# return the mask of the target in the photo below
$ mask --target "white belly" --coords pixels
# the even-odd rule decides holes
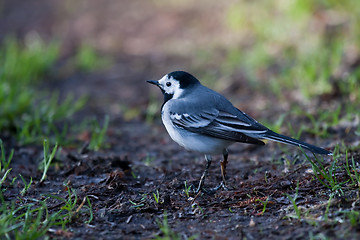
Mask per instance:
[[[233,143],[233,142],[217,138],[210,137],[205,135],[202,135],[185,130],[174,126],[171,121],[168,114],[162,114],[162,120],[165,126],[165,127],[171,138],[181,146],[188,150],[195,151],[205,154],[222,154],[223,150]]]

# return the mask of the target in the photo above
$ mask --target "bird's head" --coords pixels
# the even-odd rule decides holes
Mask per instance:
[[[168,74],[167,74],[159,80],[158,81],[152,80],[148,80],[147,82],[155,85],[159,87],[164,95],[165,102],[166,101],[170,99],[176,99],[180,97],[185,91],[189,91],[194,86],[201,83],[195,78],[195,77],[188,73],[183,71],[175,71]]]

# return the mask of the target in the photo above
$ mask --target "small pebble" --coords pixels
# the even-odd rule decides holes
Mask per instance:
[[[254,227],[255,226],[255,222],[252,217],[249,224],[249,227]]]

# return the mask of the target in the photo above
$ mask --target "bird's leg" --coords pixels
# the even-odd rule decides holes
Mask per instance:
[[[228,150],[225,148],[223,151],[223,159],[220,163],[221,170],[222,180],[219,186],[215,188],[217,189],[221,188],[221,187],[225,189],[225,190],[229,190],[228,189],[226,181],[226,168],[228,161]]]
[[[207,162],[206,165],[206,167],[202,175],[197,189],[196,192],[199,192],[203,185],[206,177],[208,173],[208,170],[211,164],[212,159],[211,155],[205,155],[205,158]]]

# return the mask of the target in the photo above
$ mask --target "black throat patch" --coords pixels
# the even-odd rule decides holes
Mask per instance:
[[[164,98],[164,102],[165,104],[168,100],[172,99],[174,94],[170,94],[163,92]]]
[[[167,101],[168,101],[173,98],[173,94],[168,94],[163,92],[164,94],[164,101],[161,107],[161,113],[163,110],[163,108]]]
[[[172,99],[174,94],[170,94],[166,93],[163,89],[159,87],[161,91],[162,92],[164,97],[164,101],[161,108],[162,109],[165,103],[171,99]]]

